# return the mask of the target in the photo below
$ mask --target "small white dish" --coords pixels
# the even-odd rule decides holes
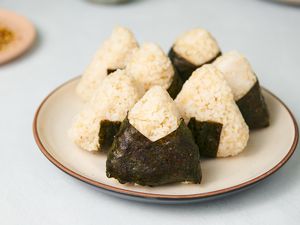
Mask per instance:
[[[269,91],[262,89],[270,112],[271,121],[271,125],[267,128],[251,131],[249,143],[247,147],[242,153],[235,157],[219,159],[201,159],[201,163],[203,178],[201,184],[176,184],[157,187],[145,187],[136,185],[120,184],[117,180],[107,178],[105,173],[106,155],[102,153],[93,153],[87,152],[77,147],[69,138],[67,133],[74,115],[79,112],[83,105],[81,101],[75,93],[75,88],[79,80],[79,77],[67,82],[56,89],[46,97],[39,107],[34,118],[33,129],[35,139],[42,153],[56,166],[68,174],[80,180],[97,187],[109,193],[117,195],[121,197],[151,202],[176,203],[200,201],[218,197],[243,189],[257,183],[275,172],[289,160],[295,150],[298,140],[298,128],[295,120],[292,114],[285,104]]]

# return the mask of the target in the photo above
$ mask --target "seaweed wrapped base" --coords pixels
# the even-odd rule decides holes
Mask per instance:
[[[175,99],[179,92],[181,91],[183,84],[182,80],[177,71],[175,67],[174,70],[174,74],[172,82],[170,86],[167,90],[167,91],[173,100],[174,99]]]
[[[194,118],[191,118],[189,122],[188,126],[191,130],[194,136],[196,142],[199,148],[200,156],[213,157],[217,157],[217,155],[221,134],[221,133],[223,125],[220,123],[207,121],[203,122],[198,121]]]
[[[127,117],[123,122],[119,131],[115,138],[113,145],[108,154],[106,165],[106,173],[109,178],[114,177],[121,183],[133,183],[150,186],[156,186],[178,182],[182,182],[201,183],[201,171],[199,157],[199,150],[193,139],[194,138],[182,119],[179,127],[173,132],[157,141],[153,142],[144,136],[130,124]]]
[[[107,75],[108,75],[116,71],[118,69],[107,69]]]
[[[100,122],[99,139],[99,144],[101,151],[105,152],[109,152],[108,151],[112,144],[115,136],[118,133],[121,123],[120,121],[115,121],[103,120]]]
[[[171,48],[168,54],[169,57],[173,64],[173,65],[178,72],[183,82],[183,83],[187,80],[188,80],[191,75],[193,72],[195,70],[201,66],[204,65],[195,65],[192,63],[188,61],[176,53],[173,48]],[[211,63],[218,57],[223,53],[219,52],[214,58],[209,61],[204,63],[204,64],[208,64]]]
[[[248,93],[236,102],[245,120],[245,121],[250,129],[254,129],[263,128],[269,126],[269,113],[263,95],[262,95],[260,86],[258,81],[256,81],[256,82],[253,86],[248,92]]]

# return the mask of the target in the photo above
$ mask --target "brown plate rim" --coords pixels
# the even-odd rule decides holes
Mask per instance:
[[[259,176],[247,181],[234,186],[214,191],[199,194],[181,195],[155,194],[148,193],[128,190],[116,187],[99,182],[86,177],[79,174],[66,167],[52,156],[43,145],[38,133],[37,128],[37,120],[41,109],[47,100],[55,93],[64,86],[70,83],[79,78],[78,76],[62,84],[56,88],[46,96],[37,109],[34,116],[33,125],[33,132],[34,138],[40,150],[45,156],[48,160],[61,170],[70,175],[84,182],[94,186],[105,190],[114,192],[120,194],[124,194],[128,196],[137,197],[156,199],[167,200],[187,200],[207,198],[229,193],[235,191],[236,191],[254,184],[268,177],[280,169],[291,157],[295,151],[298,143],[299,135],[298,126],[295,118],[290,110],[283,101],[278,98],[275,94],[265,88],[262,88],[282,104],[288,112],[293,122],[295,134],[293,142],[288,152],[282,160],[271,169]]]

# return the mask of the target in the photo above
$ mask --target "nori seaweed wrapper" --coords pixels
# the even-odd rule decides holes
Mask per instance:
[[[179,75],[175,67],[174,68],[174,74],[173,79],[171,84],[167,90],[172,99],[175,99],[178,94],[181,90],[183,85],[183,83],[180,76]]]
[[[156,186],[178,182],[182,182],[186,181],[194,183],[201,183],[201,170],[199,158],[199,150],[193,139],[194,138],[182,119],[179,127],[174,131],[166,136],[154,142],[150,140],[142,134],[130,124],[128,119],[126,117],[121,126],[119,132],[116,136],[112,147],[109,151],[106,163],[106,173],[109,178],[114,177],[121,183],[135,183],[148,186]]]
[[[248,92],[248,93],[236,102],[245,120],[245,121],[251,130],[252,129],[263,128],[269,126],[269,113],[263,96],[261,92],[260,86],[258,80],[253,86]]]
[[[207,64],[211,63],[218,57],[223,53],[220,52],[212,59],[200,65],[195,65],[179,55],[174,51],[173,47],[172,47],[169,52],[168,55],[174,66],[178,72],[183,82],[184,82],[189,79],[189,78],[193,72],[194,71],[198,68],[205,64]]]
[[[107,69],[107,75],[108,75],[116,71],[118,69]]]
[[[220,123],[210,121],[206,121],[202,122],[198,121],[194,118],[191,118],[189,122],[188,126],[191,130],[194,136],[196,142],[199,148],[200,156],[212,157],[216,157],[217,155],[220,139],[222,129],[223,125]]]
[[[121,123],[120,121],[115,121],[103,120],[100,122],[99,139],[99,143],[101,151],[106,152],[108,151],[112,144],[115,136],[118,133]]]

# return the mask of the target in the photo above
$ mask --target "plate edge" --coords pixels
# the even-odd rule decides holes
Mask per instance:
[[[48,160],[58,168],[69,175],[86,183],[105,190],[118,194],[122,194],[127,195],[132,197],[147,198],[163,200],[182,200],[203,199],[216,196],[225,194],[242,189],[255,184],[263,180],[273,174],[281,168],[291,157],[295,151],[298,143],[299,137],[299,131],[297,123],[295,118],[293,114],[290,110],[285,103],[269,90],[263,87],[263,89],[282,104],[289,114],[292,119],[294,127],[295,136],[292,144],[288,152],[282,160],[272,168],[259,176],[247,181],[237,185],[230,187],[210,192],[203,193],[199,194],[183,195],[177,195],[155,194],[148,193],[142,192],[132,191],[108,185],[93,180],[83,176],[69,169],[63,165],[51,155],[43,145],[39,137],[37,129],[37,120],[41,109],[47,100],[56,92],[61,88],[66,85],[74,81],[80,77],[78,76],[74,78],[67,81],[60,85],[48,94],[43,100],[40,104],[35,113],[33,123],[33,134],[35,141],[38,146],[40,150]]]

